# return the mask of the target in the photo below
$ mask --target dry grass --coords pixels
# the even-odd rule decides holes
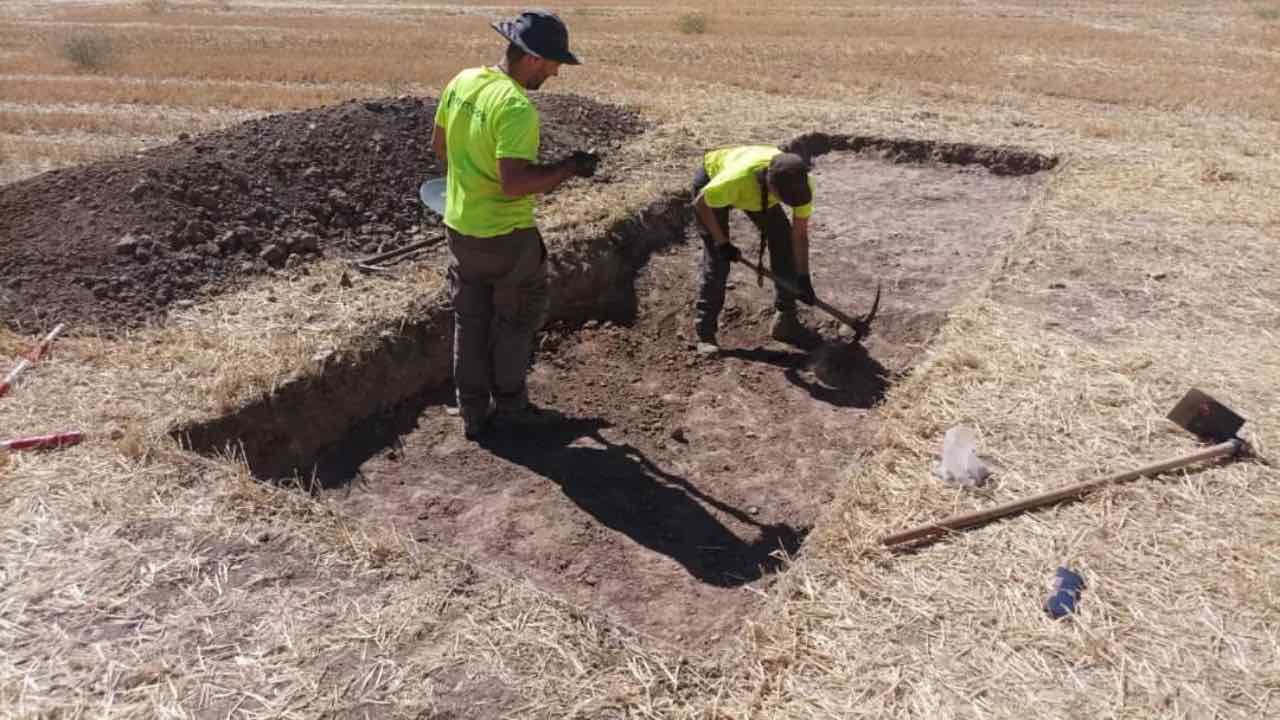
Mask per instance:
[[[679,31],[686,34],[702,34],[708,32],[708,24],[706,16],[701,13],[688,13],[677,17],[676,27]]]
[[[741,652],[746,684],[765,694],[763,717],[953,716],[1265,716],[1276,707],[1267,692],[1277,673],[1275,595],[1265,582],[1280,562],[1270,538],[1280,499],[1267,489],[1271,472],[1259,465],[1243,464],[1117,488],[1085,503],[1007,521],[942,542],[916,555],[892,556],[877,546],[879,535],[922,521],[1186,452],[1194,444],[1161,417],[1186,387],[1195,382],[1234,402],[1254,422],[1255,440],[1264,454],[1276,444],[1274,405],[1255,399],[1280,367],[1274,338],[1239,339],[1215,355],[1146,337],[1130,346],[1100,351],[1093,343],[1037,329],[1041,316],[1006,312],[984,301],[953,321],[934,360],[892,391],[883,414],[880,454],[864,463],[786,583]],[[975,426],[998,468],[998,483],[987,500],[944,486],[927,476],[946,428],[959,422]],[[1076,621],[1054,624],[1037,610],[1060,563],[1082,571],[1090,580]],[[1260,319],[1275,319],[1274,304]],[[728,714],[743,716],[744,704]]]
[[[1003,272],[953,318],[927,363],[889,393],[874,451],[854,466],[841,496],[732,651],[697,661],[436,547],[422,546],[297,493],[255,484],[236,463],[179,454],[164,436],[174,421],[217,413],[313,366],[316,353],[357,347],[363,328],[399,318],[439,284],[428,264],[419,274],[342,289],[332,264],[301,278],[266,280],[125,339],[68,338],[0,404],[0,433],[89,429],[88,444],[55,453],[13,456],[0,470],[0,704],[12,716],[421,715],[438,702],[468,702],[472,716],[549,717],[827,718],[836,717],[1269,717],[1280,713],[1280,554],[1274,529],[1280,510],[1273,470],[1256,463],[1206,469],[1109,490],[1088,501],[958,535],[915,555],[888,555],[875,542],[887,530],[1183,452],[1193,443],[1161,417],[1186,388],[1197,384],[1241,411],[1262,454],[1280,447],[1279,191],[1280,32],[1259,3],[1226,6],[1179,3],[832,4],[787,11],[766,2],[699,5],[714,32],[680,34],[681,4],[597,2],[563,10],[589,65],[566,71],[557,86],[639,106],[663,126],[612,158],[634,181],[567,194],[541,210],[552,243],[571,243],[682,182],[691,157],[708,144],[784,137],[814,129],[1027,146],[1068,158],[1004,255]],[[229,10],[181,1],[157,15],[126,1],[0,18],[0,96],[10,134],[0,137],[3,177],[125,151],[133,133],[172,134],[165,110],[216,107],[254,113],[319,104],[401,83],[422,92],[498,51],[479,6],[430,7],[415,3],[241,3]],[[982,449],[997,463],[997,484],[983,496],[943,486],[927,475],[946,428],[963,422],[979,429]],[[119,63],[101,76],[76,77],[51,49],[85,26],[114,39]],[[1053,624],[1038,609],[1057,565],[1072,564],[1089,582],[1076,620]],[[21,110],[64,103],[120,108],[76,127],[78,112]],[[23,341],[0,331],[0,369]]]
[[[580,81],[566,76],[566,88],[592,90],[615,80],[628,88],[699,83],[839,100],[849,95],[1009,106],[1054,98],[1110,105],[1167,109],[1273,119],[1280,116],[1275,30],[1250,21],[1237,24],[1216,11],[1182,8],[1156,15],[1079,3],[1056,10],[1028,7],[1003,13],[948,8],[821,6],[778,15],[767,2],[686,11],[672,5],[586,5],[566,11],[590,65]],[[22,18],[0,28],[0,43],[15,50],[0,63],[0,94],[17,102],[119,102],[274,110],[328,103],[349,95],[427,91],[446,82],[454,66],[492,60],[492,42],[474,15],[492,12],[484,8],[426,8],[410,3],[363,4],[354,15],[337,5],[290,3],[268,8],[245,2],[229,14],[200,3],[173,3],[169,11],[157,15],[131,3],[108,3]],[[71,35],[91,31],[115,48],[110,73],[124,82],[65,84],[69,64],[56,51]],[[677,30],[681,17],[698,15],[715,33],[687,36]],[[1220,47],[1203,41],[1209,34],[1224,40]],[[626,17],[627,33],[618,32],[617,18]]]
[[[94,72],[100,72],[106,68],[112,58],[112,46],[109,40],[103,37],[90,35],[82,35],[68,39],[61,48],[61,56],[77,68]]]
[[[71,105],[38,105],[18,103],[2,103],[0,109],[0,133],[29,135],[46,134],[52,137],[68,132],[92,133],[109,136],[135,137],[140,136],[171,137],[180,132],[199,134],[257,117],[260,113],[249,111],[195,111],[187,109],[161,106],[117,105],[90,103],[82,103]]]
[[[111,78],[55,75],[0,75],[0,89],[6,102],[40,105],[58,103],[134,104],[143,106],[144,113],[151,106],[227,109],[250,111],[275,111],[304,108],[338,102],[353,96],[379,94],[386,86],[336,85],[313,85],[285,82],[213,81],[190,81],[135,77],[115,77]]]

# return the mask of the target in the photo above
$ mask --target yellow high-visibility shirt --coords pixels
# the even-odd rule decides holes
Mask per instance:
[[[761,191],[757,173],[767,169],[773,157],[782,152],[778,147],[750,145],[725,148],[709,151],[704,155],[704,166],[710,181],[701,191],[708,206],[713,208],[731,207],[750,212],[761,211]],[[813,211],[813,202],[792,209],[796,218],[809,218]],[[781,200],[771,192],[767,195],[769,208],[777,205]],[[811,176],[808,180],[811,193],[814,189]]]
[[[463,70],[449,82],[441,96],[434,123],[445,131],[447,164],[445,224],[459,233],[477,237],[492,237],[535,226],[534,217],[535,197],[531,195],[512,198],[502,192],[497,161],[502,158],[523,159],[536,163],[540,140],[539,115],[523,88],[505,73],[490,66]]]

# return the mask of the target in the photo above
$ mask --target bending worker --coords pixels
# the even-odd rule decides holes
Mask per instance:
[[[694,206],[704,247],[695,328],[700,353],[718,352],[717,333],[731,261],[740,258],[739,249],[730,242],[728,219],[731,207],[744,211],[761,233],[761,258],[767,244],[772,272],[800,290],[798,297],[775,282],[775,311],[770,334],[776,340],[799,346],[812,343],[817,334],[803,325],[797,315],[796,299],[812,305],[815,297],[809,273],[808,220],[812,213],[813,190],[807,162],[798,155],[784,152],[775,147],[751,145],[725,148],[707,152],[694,180]],[[789,221],[782,205],[792,207],[793,221]]]
[[[578,152],[557,163],[539,164],[540,116],[525,91],[539,89],[546,80],[557,75],[561,64],[581,64],[569,50],[567,28],[555,14],[532,10],[492,26],[509,41],[503,63],[463,70],[446,85],[436,112],[431,147],[447,170],[445,222],[450,257],[448,278],[454,323],[453,369],[459,410],[467,439],[476,440],[496,423],[543,422],[560,416],[529,404],[526,382],[534,337],[546,318],[549,300],[546,267],[546,249],[534,219],[535,194],[548,192],[573,176],[591,177],[598,162],[593,154]]]

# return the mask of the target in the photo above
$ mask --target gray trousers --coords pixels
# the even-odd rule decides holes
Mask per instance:
[[[727,280],[730,272],[730,263],[720,258],[714,251],[715,242],[710,232],[699,219],[696,225],[704,245],[700,271],[699,295],[695,305],[696,329],[699,338],[713,339],[718,330],[718,319],[724,304]],[[780,204],[762,212],[744,211],[760,233],[768,248],[769,266],[775,275],[784,278],[795,278],[795,264],[790,222]],[[775,311],[796,313],[796,296],[775,283]],[[729,208],[712,208],[717,221],[728,237],[729,231]],[[694,197],[710,182],[706,170],[700,167],[694,178]],[[745,257],[755,260],[751,247],[739,247]]]
[[[545,246],[537,229],[530,228],[491,238],[471,237],[447,228],[450,257],[448,276],[454,323],[453,371],[460,413],[467,424],[478,423],[488,414],[491,400],[499,410],[517,410],[528,404],[526,377],[530,366],[533,338],[546,320],[549,304]]]

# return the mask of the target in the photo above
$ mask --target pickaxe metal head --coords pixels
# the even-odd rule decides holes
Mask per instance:
[[[876,293],[871,308],[866,315],[856,321],[853,325],[853,329],[854,333],[853,338],[854,343],[860,342],[870,331],[871,324],[877,314],[881,296],[881,286],[878,282]]]

